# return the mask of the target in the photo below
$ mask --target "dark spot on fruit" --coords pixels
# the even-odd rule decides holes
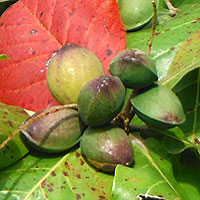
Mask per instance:
[[[161,118],[163,121],[167,122],[171,123],[169,122],[175,123],[179,123],[180,121],[177,116],[176,116],[172,113],[168,113],[167,115]]]
[[[73,10],[68,14],[71,16],[73,16],[75,12],[75,9],[71,9]]]
[[[113,54],[112,50],[108,49],[106,49],[106,53],[108,57],[109,56],[113,55]]]
[[[4,23],[2,22],[0,25],[1,26],[3,26]]]
[[[80,153],[77,152],[76,155],[77,158],[80,157]]]
[[[92,191],[96,191],[96,188],[92,187],[91,188]]]
[[[9,157],[12,159],[15,157],[12,155]]]
[[[77,200],[80,200],[81,199],[81,195],[80,194],[76,194]]]
[[[38,33],[38,31],[34,29],[32,30],[31,31],[30,29],[29,34],[33,35]]]
[[[56,176],[56,175],[55,171],[52,171],[51,174],[52,176]]]
[[[7,145],[6,148],[9,149],[11,148]]]
[[[42,11],[40,14],[40,17],[42,17],[44,13]]]
[[[41,183],[41,187],[44,188],[46,187],[46,180],[45,180]]]
[[[68,176],[68,173],[64,171],[63,170],[63,175],[66,176]]]
[[[80,176],[82,175],[78,174],[75,176],[79,179],[82,177]]]
[[[32,51],[32,53],[30,54],[35,55],[36,53],[36,51]]]
[[[199,145],[200,145],[200,139],[196,138],[194,138],[194,142]]]

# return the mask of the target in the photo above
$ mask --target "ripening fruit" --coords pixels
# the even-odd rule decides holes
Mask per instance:
[[[104,75],[96,78],[86,83],[83,87],[79,94],[78,99],[78,109],[80,113],[80,115],[85,124],[92,127],[100,126],[104,125],[110,121],[120,112],[124,102],[125,96],[125,88],[123,84],[118,77],[111,76],[107,75]]]
[[[78,111],[71,109],[65,109],[61,110],[51,113],[27,126],[21,133],[25,141],[30,145],[36,149],[41,151],[53,153],[60,152],[64,151],[72,147],[79,142],[81,134],[82,134],[86,127],[86,126],[82,121],[79,115]],[[28,119],[29,120],[36,116],[40,113],[49,110],[54,109],[54,107],[50,107],[33,115],[33,116]]]
[[[48,63],[48,67],[47,78],[49,88],[51,92],[54,97],[60,104],[64,104],[77,103],[77,97],[84,84],[90,80],[95,78],[101,75],[104,75],[104,69],[101,62],[95,54],[87,48],[79,46],[75,44],[69,44],[64,46],[52,57]]]
[[[116,55],[114,59],[112,61],[109,67],[109,70],[112,75],[117,76],[119,77],[125,86],[125,87],[129,88],[138,89],[146,87],[154,83],[158,79],[156,71],[155,63],[154,62],[148,54],[138,49],[125,49]]]
[[[131,103],[136,113],[148,126],[156,128],[165,129],[171,128],[177,125],[179,125],[185,121],[185,116],[182,105],[180,101],[173,91],[168,88],[164,86],[158,85],[154,85],[154,86],[147,90],[142,92],[135,97],[131,99]]]
[[[103,171],[105,171],[109,172],[114,171],[115,167],[119,164],[126,166],[129,166],[132,162],[134,157],[133,148],[129,139],[124,130],[114,125],[110,124],[107,125],[107,126],[95,128],[88,127],[85,131],[82,137],[81,136],[80,146],[82,154],[84,155],[91,165]]]

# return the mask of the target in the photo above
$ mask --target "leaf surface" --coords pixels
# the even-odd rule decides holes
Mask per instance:
[[[172,62],[177,51],[184,41],[191,35],[199,30],[200,28],[199,14],[200,10],[200,2],[195,0],[190,2],[186,1],[177,1],[180,3],[176,3],[180,11],[176,17],[171,18],[165,22],[157,26],[152,48],[151,55],[155,62],[159,78],[163,79],[166,75],[170,65]],[[151,32],[151,28],[148,28],[137,32],[129,33],[127,35],[127,48],[137,48],[144,51],[147,51],[148,43],[150,36]]]
[[[28,118],[28,114],[21,108],[12,106],[8,106],[4,104],[0,103],[0,144],[12,133],[17,129],[20,124],[21,123]],[[0,168],[3,168],[14,163],[15,162],[20,159],[27,154],[29,150],[26,147],[23,143],[21,139],[19,133],[15,138],[8,143],[5,147],[0,150]]]
[[[83,158],[80,154],[78,149],[78,151],[71,152],[63,156],[56,156],[56,157],[33,153],[22,160],[15,165],[11,167],[6,169],[0,173],[0,179],[1,183],[0,188],[0,199],[14,199],[12,200],[19,199],[47,199],[51,200],[58,199],[68,199],[72,200],[81,199],[85,200],[92,199],[110,199],[112,183],[113,177],[97,171],[90,166],[85,162]]]
[[[132,140],[135,152],[135,164],[133,168],[129,168],[121,166],[118,166],[115,173],[112,200],[122,200],[120,199],[133,200],[144,199],[152,198],[166,200],[164,199],[171,200],[185,199],[189,200],[186,194],[178,184],[174,178],[172,166],[171,161],[166,152],[156,139],[150,138],[147,140],[145,145],[140,139],[136,138]]]
[[[86,0],[62,0],[58,1],[50,0],[49,1],[43,0],[20,0],[5,11],[0,19],[0,51],[8,55],[10,60],[4,61],[0,61],[0,100],[8,104],[18,105],[27,109],[37,111],[48,106],[56,104],[48,89],[46,80],[47,62],[55,51],[61,48],[64,44],[71,43],[75,43],[82,46],[86,46],[95,53],[103,63],[106,72],[111,59],[121,50],[125,48],[125,32],[120,17],[117,4],[115,0],[96,0],[92,1]]]

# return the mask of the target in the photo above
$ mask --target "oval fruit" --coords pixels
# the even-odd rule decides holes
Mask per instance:
[[[123,166],[128,166],[132,163],[134,155],[133,150],[133,148],[129,139],[124,130],[114,125],[110,124],[104,127],[96,128],[94,128],[88,127],[81,138],[80,144],[81,152],[92,165],[100,170],[109,172],[113,171],[118,164],[125,165]]]
[[[85,84],[81,91],[80,92],[78,98],[78,107],[80,114],[81,117],[85,124],[89,125],[87,126],[95,127],[104,125],[113,119],[121,110],[125,97],[125,88],[119,78],[113,76],[105,75],[94,79]]]
[[[185,121],[185,116],[182,105],[180,101],[173,91],[168,88],[164,86],[158,85],[154,85],[153,87],[147,90],[142,92],[135,97],[131,99],[131,103],[133,106],[137,115],[148,125],[155,128],[165,129],[175,127],[173,126],[179,125]]]
[[[41,151],[54,153],[64,151],[72,147],[79,142],[81,135],[85,129],[85,125],[80,118],[78,111],[71,109],[65,109],[61,110],[51,113],[27,126],[21,133],[21,134],[27,143],[36,149]],[[54,109],[54,106],[46,109],[35,114],[27,120],[30,120],[36,116],[40,113],[49,110]]]
[[[156,69],[155,63],[154,62],[149,55],[144,52],[139,50],[140,49],[126,49],[117,54],[110,64],[109,69],[110,73],[115,76],[118,76],[126,87],[129,88],[137,89],[146,87],[154,83],[158,79]]]
[[[75,44],[69,44],[64,46],[52,57],[48,63],[47,79],[49,88],[51,92],[54,97],[60,104],[64,104],[77,103],[77,97],[81,89],[86,82],[99,76],[105,74],[102,64],[98,58],[93,52],[88,49],[84,47],[79,46]]]
[[[127,31],[136,30],[142,27],[148,23],[151,19],[153,16],[153,10],[152,1],[150,0],[118,0],[118,3],[121,17],[125,27]],[[159,0],[156,0],[157,6],[158,7]]]

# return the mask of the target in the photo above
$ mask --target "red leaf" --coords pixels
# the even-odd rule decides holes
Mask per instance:
[[[61,0],[57,1],[53,0],[20,0],[6,11],[0,18],[0,53],[7,54],[10,60],[0,60],[0,100],[8,104],[17,105],[28,109],[37,111],[46,107],[57,104],[49,92],[46,80],[46,72],[47,70],[46,63],[53,53],[67,43],[75,43],[89,48],[98,56],[103,63],[106,73],[108,73],[108,66],[113,57],[120,51],[125,48],[125,32],[120,17],[116,0]]]

